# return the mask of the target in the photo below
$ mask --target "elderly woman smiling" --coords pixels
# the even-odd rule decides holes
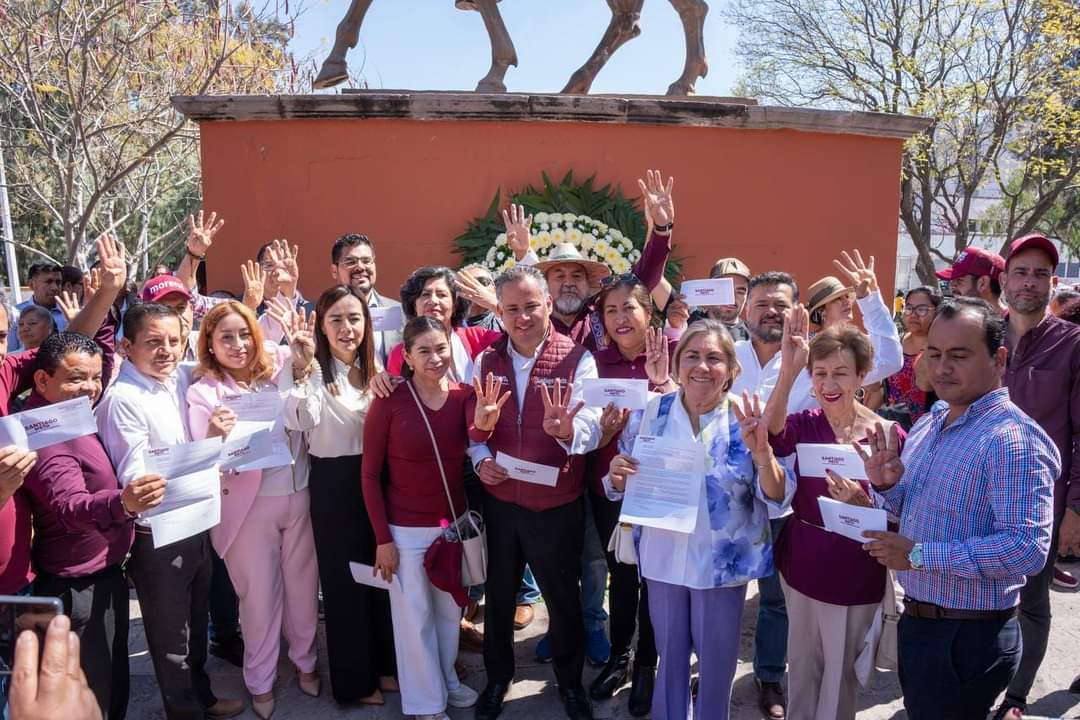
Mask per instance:
[[[705,472],[693,532],[683,533],[649,527],[635,528],[640,571],[648,586],[649,609],[660,659],[651,717],[660,720],[688,718],[690,702],[690,652],[698,653],[700,682],[694,717],[726,720],[739,647],[741,618],[748,581],[773,573],[772,547],[766,503],[782,506],[794,488],[794,478],[774,458],[759,400],[744,396],[742,409],[728,392],[739,370],[731,337],[721,323],[704,319],[690,325],[674,351],[673,367],[680,389],[653,399],[644,412],[634,412],[620,438],[620,454],[613,459],[604,483],[610,499],[619,499],[640,464],[629,454],[637,434],[692,440],[704,446]]]

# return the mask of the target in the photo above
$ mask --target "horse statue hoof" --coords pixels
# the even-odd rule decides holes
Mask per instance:
[[[481,80],[476,87],[476,92],[487,93],[505,93],[507,89],[505,84],[499,81],[487,80]]]
[[[337,60],[327,59],[323,64],[319,74],[313,82],[314,89],[323,89],[333,87],[347,80],[348,79],[347,66],[345,60]]]

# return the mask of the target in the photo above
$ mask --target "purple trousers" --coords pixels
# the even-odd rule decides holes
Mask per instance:
[[[739,649],[741,621],[747,586],[699,590],[647,579],[649,608],[660,659],[651,712],[652,720],[685,720],[690,717],[690,685],[691,651],[697,652],[699,679],[698,697],[692,717],[704,720],[727,720]]]

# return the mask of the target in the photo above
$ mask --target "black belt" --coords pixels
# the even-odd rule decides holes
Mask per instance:
[[[904,598],[904,614],[915,618],[935,620],[973,620],[980,621],[1007,620],[1016,615],[1016,607],[1002,610],[975,610],[946,608],[935,604],[917,601],[909,598]]]

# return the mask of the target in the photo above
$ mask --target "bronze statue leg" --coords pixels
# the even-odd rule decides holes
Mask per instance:
[[[352,0],[349,8],[345,15],[337,26],[333,48],[322,65],[319,73],[312,86],[317,89],[332,87],[346,80],[348,76],[347,71],[346,54],[348,50],[355,47],[358,41],[360,31],[365,15],[374,0]]]
[[[518,61],[514,45],[497,6],[497,0],[471,0],[475,8],[480,12],[490,39],[492,50],[492,65],[487,75],[479,81],[476,90],[480,92],[506,92],[506,87],[503,81],[509,65],[518,66]]]
[[[686,59],[683,72],[679,79],[669,86],[667,95],[694,95],[697,78],[705,77],[708,71],[703,38],[704,20],[709,8],[704,0],[669,0],[678,13],[684,27],[686,47]]]
[[[618,48],[641,33],[639,21],[644,0],[607,0],[612,13],[612,17],[608,27],[600,42],[585,64],[573,73],[562,93],[587,94],[596,76]]]

